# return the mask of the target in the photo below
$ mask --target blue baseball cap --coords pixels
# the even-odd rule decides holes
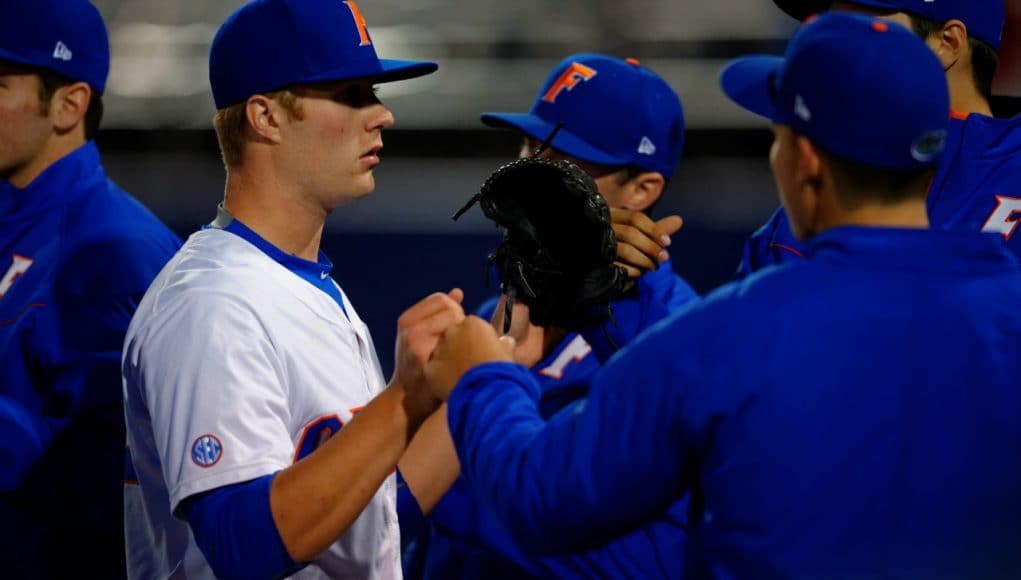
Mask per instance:
[[[568,57],[559,63],[542,86],[529,113],[482,113],[481,120],[488,126],[513,128],[538,141],[545,141],[559,123],[563,125],[551,144],[554,149],[581,160],[599,165],[618,166],[633,165],[648,171],[658,172],[669,178],[673,173],[680,158],[685,136],[684,116],[680,99],[664,80],[634,59],[621,59],[599,54],[576,54]]]
[[[991,46],[994,50],[999,51],[1005,20],[1005,0],[848,0],[849,3],[878,10],[894,12],[904,12],[941,23],[953,19],[961,20],[968,29],[969,35]],[[799,20],[803,20],[809,16],[829,9],[834,0],[774,0],[778,7]]]
[[[108,33],[101,14],[89,0],[0,0],[0,60],[28,67],[48,69],[75,81],[85,82],[97,93],[104,92],[110,67],[110,51]]]
[[[722,90],[739,105],[778,124],[788,125],[829,153],[867,166],[895,170],[915,170],[938,165],[945,145],[950,109],[948,89],[943,69],[933,52],[915,35],[903,27],[878,18],[831,11],[807,22],[793,37],[784,56],[749,56],[732,61],[721,73]]]
[[[255,0],[246,4],[228,17],[215,36],[210,53],[209,75],[216,107],[220,109],[245,101],[252,95],[278,90],[291,85],[354,79],[371,79],[376,84],[418,77],[434,72],[438,68],[437,63],[379,59],[360,11],[353,0]]]

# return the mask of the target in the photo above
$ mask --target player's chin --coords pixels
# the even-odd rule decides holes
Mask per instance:
[[[359,172],[353,181],[350,192],[353,198],[358,198],[366,196],[372,193],[375,188],[375,181],[373,172],[370,170]]]

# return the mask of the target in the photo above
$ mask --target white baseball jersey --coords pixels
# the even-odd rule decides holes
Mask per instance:
[[[345,313],[333,299],[236,234],[218,229],[207,229],[193,234],[152,284],[141,303],[127,333],[123,364],[125,406],[129,451],[139,483],[126,485],[125,512],[129,578],[214,578],[196,543],[186,522],[171,515],[186,497],[219,487],[247,481],[284,469],[323,443],[386,386],[368,330],[343,295]],[[394,476],[390,476],[346,534],[294,578],[401,578],[400,555]]]

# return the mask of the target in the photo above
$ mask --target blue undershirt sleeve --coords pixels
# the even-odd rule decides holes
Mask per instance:
[[[417,537],[421,532],[425,524],[425,517],[416,498],[412,494],[410,489],[399,470],[397,470],[397,506],[398,516],[401,538],[410,538]]]
[[[305,566],[294,562],[283,543],[272,516],[269,495],[275,473],[246,482],[222,487],[188,498],[179,509],[185,516],[201,551],[217,577],[222,579],[245,578],[280,578],[293,574]]]

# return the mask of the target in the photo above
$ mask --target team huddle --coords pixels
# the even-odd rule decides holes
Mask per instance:
[[[379,58],[363,14],[353,0],[250,0],[219,26],[208,57],[215,128],[226,171],[225,194],[208,224],[182,241],[104,174],[96,145],[110,60],[106,26],[90,0],[0,0],[0,338],[0,513],[6,521],[0,567],[10,577],[173,579],[250,578],[1021,578],[1021,234],[1021,118],[995,118],[989,104],[1005,18],[1004,0],[773,0],[801,23],[783,55],[736,58],[719,73],[720,94],[771,124],[774,140],[768,157],[782,206],[748,241],[734,280],[703,297],[673,271],[669,250],[680,216],[650,217],[671,178],[683,170],[684,112],[674,88],[638,60],[591,53],[569,55],[547,76],[528,113],[483,112],[482,123],[521,135],[521,158],[592,193],[584,205],[565,203],[543,176],[522,184],[521,204],[503,202],[504,243],[494,253],[501,290],[471,314],[458,287],[426,296],[398,317],[394,375],[385,379],[368,326],[331,273],[333,264],[320,247],[326,217],[372,192],[384,133],[396,121],[373,87],[434,73],[437,63]]]

